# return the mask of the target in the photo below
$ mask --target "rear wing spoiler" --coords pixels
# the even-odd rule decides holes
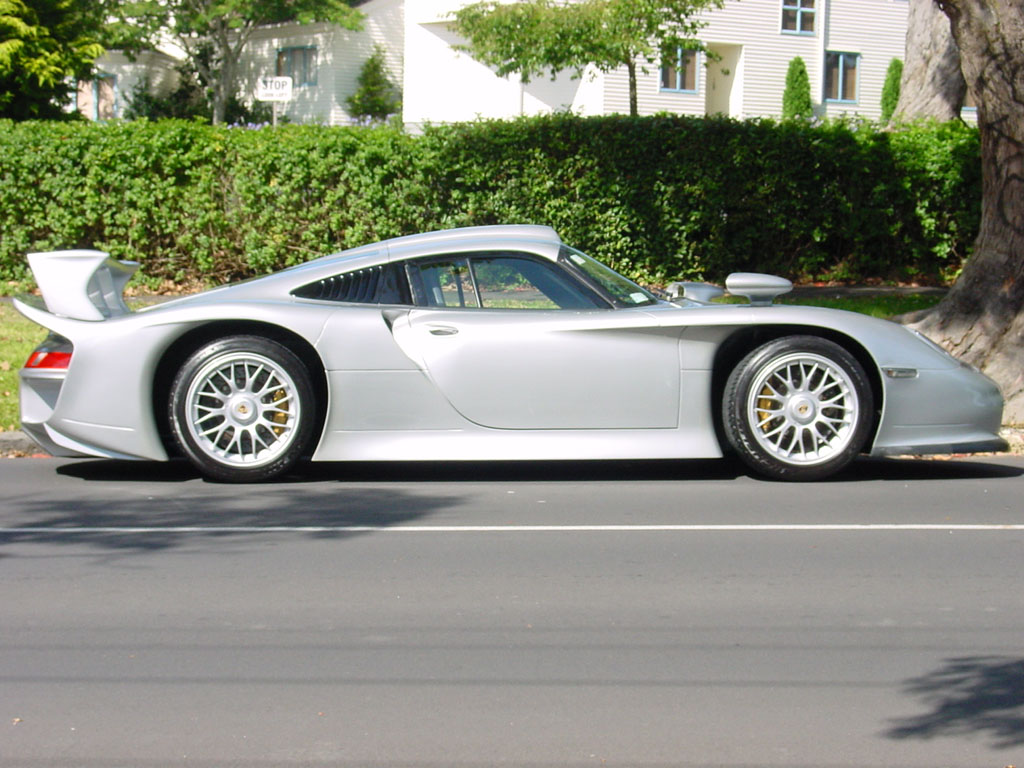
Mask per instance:
[[[94,250],[67,250],[28,254],[28,260],[48,311],[52,314],[79,320],[99,321],[130,312],[121,295],[125,286],[139,265],[135,262],[114,260],[108,253]]]

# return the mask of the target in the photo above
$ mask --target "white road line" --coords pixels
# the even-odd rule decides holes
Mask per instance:
[[[978,531],[1024,531],[1024,524],[985,523],[981,524],[764,524],[760,525],[726,524],[576,525],[436,526],[365,526],[361,525],[317,526],[56,526],[0,527],[0,535],[39,534],[85,535],[90,534],[224,534],[297,533],[567,533],[587,532],[610,533],[649,532],[796,532],[921,531],[971,532]]]

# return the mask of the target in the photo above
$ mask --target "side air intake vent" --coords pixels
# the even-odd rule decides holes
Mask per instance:
[[[322,279],[293,290],[292,294],[297,297],[310,299],[349,303],[394,304],[410,304],[410,297],[407,285],[396,265],[386,264],[367,268]]]

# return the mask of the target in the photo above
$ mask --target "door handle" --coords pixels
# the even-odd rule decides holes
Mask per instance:
[[[458,329],[451,326],[438,326],[429,326],[429,334],[437,336],[452,336],[458,334]]]

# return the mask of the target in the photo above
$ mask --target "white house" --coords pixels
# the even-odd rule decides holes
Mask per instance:
[[[909,0],[728,0],[723,8],[710,10],[702,16],[708,23],[699,36],[715,57],[694,53],[661,67],[650,67],[638,76],[638,109],[641,115],[663,112],[694,115],[723,114],[738,118],[781,115],[786,72],[793,57],[804,59],[812,81],[812,97],[821,115],[855,114],[869,118],[879,118],[881,93],[886,71],[893,57],[903,59]],[[593,69],[576,81],[564,75],[553,81],[543,78],[524,85],[513,78],[498,78],[487,67],[451,47],[461,41],[450,30],[450,14],[463,4],[460,0],[417,0],[406,3],[404,117],[407,124],[499,117],[567,110],[586,115],[628,113],[628,77],[625,67],[604,74]]]
[[[515,76],[503,78],[454,46],[462,42],[451,30],[451,14],[469,0],[369,0],[358,6],[365,15],[364,30],[355,33],[328,24],[269,26],[256,31],[242,63],[243,92],[254,94],[257,78],[267,75],[289,75],[294,79],[293,100],[280,110],[294,122],[349,123],[344,100],[355,91],[357,75],[376,44],[384,48],[390,73],[403,90],[403,120],[409,126],[570,110],[586,116],[628,112],[628,79],[625,67],[604,74],[592,68],[577,80],[564,73],[553,80],[543,77],[523,85]],[[885,73],[892,59],[903,58],[909,0],[726,0],[725,7],[704,12],[707,25],[699,35],[713,55],[689,54],[638,74],[638,107],[640,114],[671,113],[694,115],[722,114],[738,118],[780,115],[786,74],[790,61],[799,55],[808,67],[817,114],[829,116],[854,115],[877,119]],[[86,111],[90,116],[118,116],[136,75],[113,55],[100,61],[113,109]]]

